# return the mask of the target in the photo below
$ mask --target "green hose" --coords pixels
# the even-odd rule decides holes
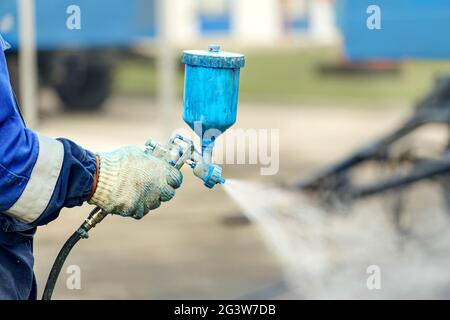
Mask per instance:
[[[56,283],[60,274],[62,268],[68,256],[72,249],[77,243],[80,239],[84,239],[88,238],[88,231],[93,228],[104,219],[108,215],[99,208],[97,207],[93,210],[92,210],[88,217],[76,232],[72,234],[70,238],[67,240],[56,258],[51,270],[43,293],[42,300],[51,300]]]

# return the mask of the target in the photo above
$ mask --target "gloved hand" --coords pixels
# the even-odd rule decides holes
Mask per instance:
[[[171,166],[167,162],[146,153],[137,147],[130,146],[122,148],[112,152],[99,154],[100,166],[98,181],[95,192],[88,202],[101,208],[106,212],[136,219],[141,219],[151,210],[158,208],[162,201],[169,201],[175,195],[175,189],[181,185],[183,177],[179,170]]]

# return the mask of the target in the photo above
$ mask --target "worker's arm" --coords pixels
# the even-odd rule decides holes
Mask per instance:
[[[65,139],[55,140],[26,129],[20,114],[11,88],[6,61],[3,51],[7,48],[7,43],[0,37],[0,44],[2,48],[0,52],[0,211],[23,222],[30,224],[44,224],[56,218],[61,208],[66,207],[71,207],[82,204],[90,196],[96,167],[96,158],[94,154]]]
[[[70,207],[82,204],[90,196],[96,165],[96,158],[94,154],[65,139],[57,140],[42,136],[25,127],[17,108],[10,84],[5,57],[2,50],[0,54],[0,211],[25,223],[43,224],[55,219],[62,207]]]
[[[114,152],[101,154],[98,158],[91,152],[66,139],[54,139],[46,137],[26,128],[19,112],[11,87],[4,52],[0,49],[0,211],[12,218],[33,226],[45,224],[56,218],[63,207],[72,207],[80,205],[87,200],[110,213],[137,218],[141,218],[150,210],[159,206],[160,202],[170,200],[181,183],[182,179],[181,173],[163,161],[146,154],[138,148],[123,148]],[[95,188],[94,180],[95,176],[99,177],[99,187]]]

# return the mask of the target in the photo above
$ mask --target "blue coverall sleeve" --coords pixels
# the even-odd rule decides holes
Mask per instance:
[[[2,49],[0,51],[0,213],[0,226],[4,229],[18,229],[45,224],[56,218],[63,207],[70,207],[81,205],[88,197],[90,193],[96,168],[95,154],[66,139],[51,139],[26,128],[18,108],[10,83],[5,56]],[[4,43],[0,35],[0,42]]]

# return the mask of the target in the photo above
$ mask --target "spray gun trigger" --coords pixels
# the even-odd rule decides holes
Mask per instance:
[[[146,147],[146,151],[150,153],[154,151],[156,149],[157,145],[157,143],[151,138],[150,138],[146,141],[145,145]]]
[[[226,182],[222,177],[222,168],[219,166],[209,162],[210,161],[205,161],[204,157],[198,152],[195,149],[193,141],[186,138],[180,135],[176,135],[170,139],[168,144],[164,145],[159,144],[150,139],[146,143],[148,153],[161,159],[163,159],[172,166],[180,170],[185,163],[193,169],[195,175],[203,181],[205,186],[212,189],[217,184],[222,184]]]

